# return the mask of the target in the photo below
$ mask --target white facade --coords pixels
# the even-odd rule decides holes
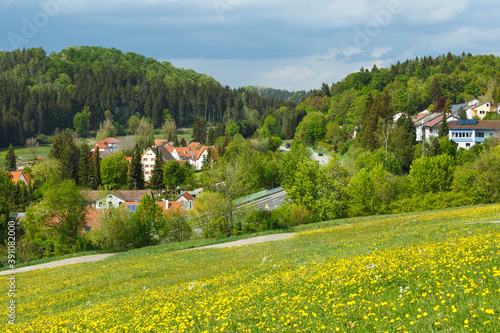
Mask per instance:
[[[125,202],[125,201],[119,198],[112,194],[108,194],[106,197],[97,199],[93,204],[93,206],[97,209],[101,210],[102,209],[107,209],[112,207],[115,208],[119,207],[121,204]]]
[[[142,157],[142,162],[144,173],[144,175],[145,181],[149,181],[152,171],[154,167],[156,157],[156,153],[154,152],[149,148],[147,148],[143,154]]]

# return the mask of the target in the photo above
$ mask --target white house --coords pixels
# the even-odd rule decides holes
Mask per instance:
[[[468,119],[466,120],[460,120],[448,124],[449,132],[449,138],[458,144],[458,148],[463,148],[468,149],[476,144],[482,143],[485,139],[500,136],[500,120],[486,120]]]
[[[443,121],[443,117],[442,113],[433,113],[421,119],[415,123],[416,127],[416,140],[420,142],[422,141],[425,134],[425,140],[429,140],[430,138],[435,137],[439,135],[439,129],[441,126]],[[447,123],[453,122],[458,120],[457,116],[447,115],[446,118]]]
[[[498,106],[495,104],[488,101],[476,105],[470,106],[470,107],[466,109],[467,118],[470,119],[477,117],[482,120],[486,115],[489,112],[493,112],[498,113]]]
[[[93,147],[92,147],[91,151],[96,151],[94,150],[109,152],[115,152],[120,151],[124,144],[121,140],[119,140],[113,137],[109,137],[111,138],[106,138],[96,143],[97,144]]]
[[[92,202],[91,206],[99,210],[111,208],[116,208],[128,202],[138,202],[146,195],[151,196],[152,200],[154,198],[151,190],[119,190],[103,195],[98,191],[90,191],[88,192],[91,198]]]
[[[167,161],[176,159],[168,152],[170,151],[166,149],[172,147],[160,146],[156,147],[150,147],[146,149],[142,155],[142,162],[144,174],[145,181],[149,181],[152,171],[154,167],[156,158],[157,158],[156,153],[157,148],[162,158],[164,163],[169,162]]]

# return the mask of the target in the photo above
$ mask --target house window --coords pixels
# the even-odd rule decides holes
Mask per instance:
[[[484,113],[486,112],[481,110],[480,113],[482,115],[486,114]]]
[[[490,132],[490,135],[488,136],[492,137],[493,135],[494,134]]]
[[[466,148],[468,148],[470,147],[470,143],[466,143],[465,147],[466,145]]]
[[[143,162],[146,162],[147,160],[147,158],[143,158]]]
[[[484,132],[476,132],[476,137],[484,138]]]
[[[138,209],[138,205],[127,205],[127,209],[132,212],[134,212]]]

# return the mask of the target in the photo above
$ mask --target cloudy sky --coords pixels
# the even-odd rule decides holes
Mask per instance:
[[[233,87],[255,85],[292,90],[306,90],[319,88],[322,82],[336,82],[361,67],[370,68],[375,64],[384,67],[401,60],[429,55],[435,56],[448,53],[500,54],[500,7],[495,0],[382,0],[265,0],[37,0],[1,0],[0,5],[0,50],[13,50],[17,48],[42,47],[48,52],[61,50],[69,46],[92,45],[117,48],[125,52],[129,51],[169,62],[178,67],[189,68],[210,75],[223,84]]]

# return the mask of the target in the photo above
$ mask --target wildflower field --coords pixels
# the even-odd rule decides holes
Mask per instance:
[[[233,248],[200,250],[181,252],[165,252],[161,246],[121,253],[104,261],[17,274],[17,326],[7,325],[8,285],[5,279],[0,288],[4,314],[0,329],[5,332],[298,332],[500,332],[500,225],[486,222],[500,220],[500,204],[414,214],[345,220],[342,225],[313,230],[317,226],[300,226],[303,231],[284,241]]]

